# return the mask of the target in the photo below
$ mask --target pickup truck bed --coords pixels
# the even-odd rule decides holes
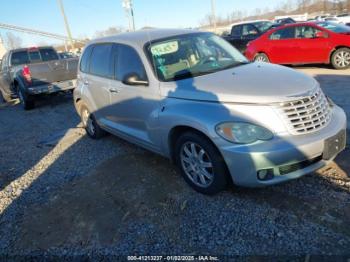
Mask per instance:
[[[17,96],[18,96],[25,109],[30,109],[34,107],[35,97],[38,95],[47,94],[74,89],[76,81],[77,74],[78,58],[60,59],[55,50],[51,47],[38,47],[40,48],[22,49],[13,50],[4,56],[1,74],[0,77],[0,89],[5,99],[8,100]]]

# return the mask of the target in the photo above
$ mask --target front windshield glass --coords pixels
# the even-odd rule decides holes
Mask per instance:
[[[147,52],[157,76],[160,81],[174,81],[182,79],[194,77],[219,71],[243,64],[248,63],[247,59],[237,50],[224,40],[222,38],[210,33],[195,33],[179,36],[175,36],[172,38],[168,38],[165,40],[154,41],[146,47]]]
[[[255,27],[256,26],[259,30],[260,32],[264,32],[270,28],[272,28],[270,27],[274,24],[272,22],[268,21],[262,21],[264,22],[259,22],[253,23]]]
[[[340,24],[339,24],[332,22],[319,22],[316,24],[324,28],[334,32],[337,33],[350,33],[350,27]]]

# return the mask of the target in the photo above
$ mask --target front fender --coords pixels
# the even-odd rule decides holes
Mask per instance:
[[[170,156],[169,137],[172,129],[181,126],[186,126],[198,130],[210,138],[213,143],[219,146],[223,143],[228,143],[218,136],[215,130],[216,125],[222,122],[231,121],[243,121],[243,117],[233,113],[224,105],[220,103],[214,102],[197,101],[189,100],[175,99],[167,98],[164,103],[158,119],[159,127],[159,135],[162,139],[161,143],[162,149],[166,156]]]

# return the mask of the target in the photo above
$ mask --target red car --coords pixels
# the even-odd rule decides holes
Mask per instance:
[[[245,53],[246,57],[251,61],[270,62],[280,64],[306,64],[317,63],[332,64],[335,69],[345,69],[350,67],[350,27],[330,22],[318,22],[310,23],[298,23],[285,25],[274,29],[267,32],[255,40],[249,43]]]

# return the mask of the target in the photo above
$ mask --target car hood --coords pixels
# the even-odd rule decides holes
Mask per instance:
[[[161,82],[160,87],[162,96],[172,98],[205,101],[228,103],[270,103],[294,100],[298,97],[305,96],[319,86],[318,82],[313,78],[295,70],[282,66],[265,63],[252,63],[209,74],[187,79],[171,82]]]

